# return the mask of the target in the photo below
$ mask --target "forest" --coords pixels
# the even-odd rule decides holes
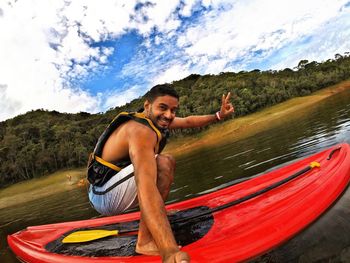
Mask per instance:
[[[121,111],[135,111],[141,108],[144,100],[144,95],[123,106],[111,109],[104,113],[92,114],[82,112],[75,114],[60,113],[56,111],[49,111],[42,109],[31,111],[0,123],[0,188],[25,180],[46,175],[61,169],[68,169],[86,166],[89,153],[93,151],[94,146],[99,136],[113,118]],[[334,58],[321,62],[301,60],[295,68],[291,69],[261,71],[257,69],[252,71],[230,72],[223,72],[217,75],[203,75],[193,74],[181,80],[171,83],[180,94],[180,108],[177,115],[181,117],[194,114],[214,114],[220,107],[221,95],[230,91],[235,109],[235,117],[243,116],[284,101],[296,96],[305,96],[317,90],[333,85],[350,78],[350,52],[342,54],[336,54]],[[186,136],[199,130],[184,130],[172,132],[172,136]]]

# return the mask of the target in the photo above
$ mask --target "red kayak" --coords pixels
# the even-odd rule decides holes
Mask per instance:
[[[218,191],[188,200],[168,205],[167,209],[172,212],[169,218],[175,236],[182,249],[190,254],[192,262],[238,262],[252,260],[284,244],[307,228],[333,206],[340,198],[347,188],[350,178],[350,146],[346,144],[340,144],[321,152],[274,170]],[[139,211],[117,216],[31,227],[8,236],[8,243],[15,254],[24,262],[76,263],[87,262],[143,262],[160,262],[160,257],[139,255],[134,252],[139,215]],[[78,231],[90,231],[119,229],[119,234],[106,237],[86,242],[70,243],[64,243],[62,240]]]

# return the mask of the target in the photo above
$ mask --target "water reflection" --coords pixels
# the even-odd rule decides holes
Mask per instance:
[[[262,132],[256,135],[234,143],[227,142],[226,145],[214,148],[205,148],[200,151],[184,156],[178,160],[177,165],[175,188],[180,190],[170,193],[170,202],[177,200],[194,196],[224,187],[244,178],[253,176],[271,168],[279,165],[319,151],[338,143],[345,142],[350,143],[350,91],[346,91],[309,108],[302,117],[288,119],[282,124],[267,131]],[[191,185],[187,188],[181,188],[182,185]]]

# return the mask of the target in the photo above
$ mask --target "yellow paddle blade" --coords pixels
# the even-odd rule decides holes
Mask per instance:
[[[315,161],[310,163],[310,168],[320,167],[321,166],[320,163],[319,163]]]
[[[75,243],[86,242],[95,240],[114,235],[118,235],[118,230],[86,230],[84,231],[80,231],[74,232],[65,237],[62,241],[62,243]]]

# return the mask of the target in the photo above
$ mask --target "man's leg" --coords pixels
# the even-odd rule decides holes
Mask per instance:
[[[175,161],[173,157],[169,155],[159,155],[156,157],[157,165],[157,187],[164,201],[166,200],[169,194],[171,186],[173,179],[175,168]],[[138,239],[136,247],[136,252],[141,254],[152,255],[160,255],[157,247],[150,232],[142,219],[142,213],[139,226]]]

